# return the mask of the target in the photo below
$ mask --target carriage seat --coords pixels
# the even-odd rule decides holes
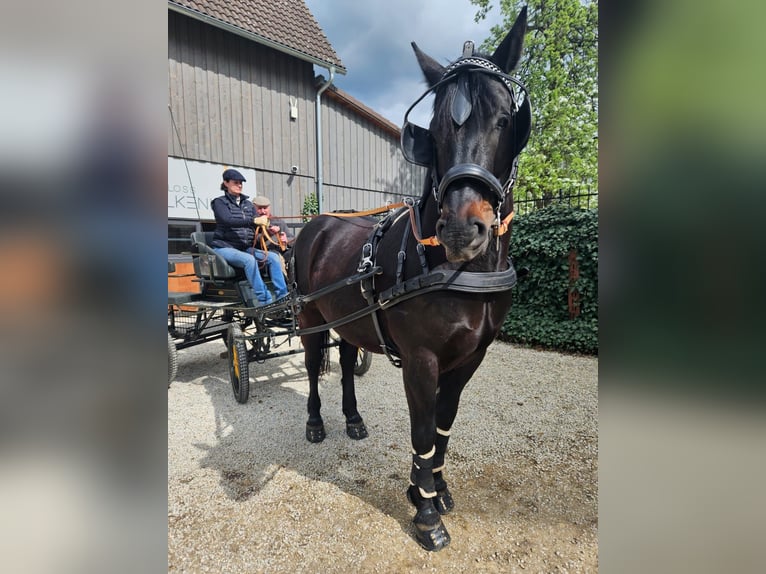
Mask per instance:
[[[193,257],[193,264],[195,275],[203,279],[233,279],[238,277],[237,269],[228,264],[222,256],[216,252],[210,245],[214,236],[214,232],[210,231],[200,231],[191,233],[191,238]]]

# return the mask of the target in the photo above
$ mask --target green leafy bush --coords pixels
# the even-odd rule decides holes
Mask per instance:
[[[499,338],[508,341],[558,350],[594,354],[598,352],[598,209],[586,210],[554,205],[514,219],[510,250],[517,271],[528,267],[529,274],[520,280],[515,288],[513,304],[501,330]],[[580,276],[575,279],[570,278],[570,252],[574,252]],[[570,293],[574,293],[580,311],[573,314],[569,304]]]
[[[302,209],[301,214],[303,217],[302,221],[305,223],[312,219],[308,216],[319,214],[319,207],[316,192],[311,192],[313,193],[308,194],[304,200]]]

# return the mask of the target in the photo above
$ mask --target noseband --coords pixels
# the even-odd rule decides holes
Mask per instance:
[[[474,180],[487,188],[497,199],[497,211],[505,201],[516,179],[518,155],[528,139],[531,122],[531,107],[526,87],[517,79],[505,73],[489,59],[474,55],[474,44],[469,41],[464,43],[463,56],[447,67],[440,80],[423,93],[409,108],[405,114],[401,137],[401,146],[403,154],[409,162],[430,168],[432,179],[432,191],[440,210],[447,189],[454,182],[460,179]],[[466,93],[465,74],[486,74],[499,79],[508,90],[512,101],[512,114],[515,132],[517,120],[523,119],[527,127],[526,133],[515,133],[519,140],[515,142],[514,154],[511,170],[508,178],[503,185],[493,173],[478,164],[468,163],[454,165],[445,172],[440,181],[435,168],[435,149],[432,135],[429,130],[409,122],[408,117],[411,111],[428,95],[444,84],[456,80],[458,85],[451,111],[452,119],[461,126],[471,114],[471,104]],[[515,87],[519,88],[520,94],[516,93]]]

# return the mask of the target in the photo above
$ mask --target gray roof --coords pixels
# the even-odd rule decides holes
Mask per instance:
[[[393,123],[349,94],[343,91],[333,84],[325,93],[327,96],[338,102],[343,106],[351,110],[357,115],[378,126],[395,138],[399,139],[401,132],[399,126]]]
[[[225,29],[237,28],[236,32],[240,32],[258,42],[327,68],[334,65],[338,73],[345,74],[346,70],[337,54],[303,0],[168,0],[171,9],[202,19],[214,25],[223,23]]]

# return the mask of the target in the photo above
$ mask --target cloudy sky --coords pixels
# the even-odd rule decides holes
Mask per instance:
[[[335,85],[397,125],[401,125],[406,109],[425,89],[425,83],[409,42],[415,41],[422,50],[441,63],[447,63],[460,56],[464,40],[472,40],[478,45],[489,36],[489,29],[500,21],[498,9],[491,11],[486,19],[477,24],[473,21],[477,8],[467,0],[304,0],[348,71],[346,75],[336,75]],[[429,104],[419,106],[410,118],[426,126]],[[315,67],[315,73],[329,76],[326,69]]]

